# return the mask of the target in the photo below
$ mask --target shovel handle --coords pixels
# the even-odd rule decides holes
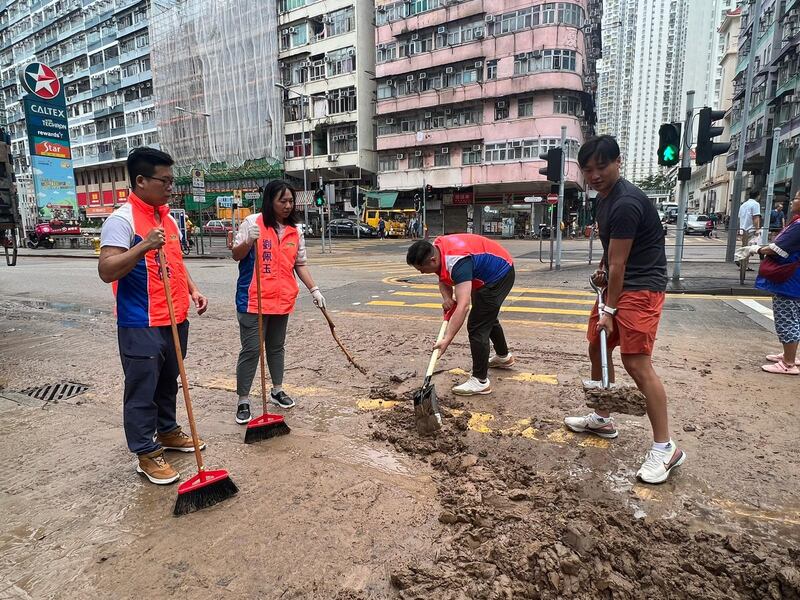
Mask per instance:
[[[432,354],[426,373],[426,379],[429,380],[432,376],[437,361],[439,357],[440,353],[439,349],[435,349]],[[443,321],[437,338],[437,343],[443,340],[448,325],[449,319]]]
[[[191,432],[195,456],[199,472],[204,473],[204,465],[199,446],[199,440],[196,429],[196,425],[189,392],[189,386],[185,370],[173,302],[172,300],[168,273],[165,256],[163,248],[159,248],[158,253],[161,276],[163,283],[167,302],[172,334],[182,387],[185,404]]]
[[[601,330],[599,335],[600,343],[602,382],[603,389],[609,389],[609,382],[608,352],[607,350],[607,333],[605,330]],[[603,303],[603,295],[605,288],[597,287],[590,276],[590,284],[597,295],[598,310],[602,310]]]

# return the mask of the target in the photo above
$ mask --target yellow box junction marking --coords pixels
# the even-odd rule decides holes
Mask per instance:
[[[540,383],[550,385],[558,385],[558,381],[557,376],[553,375],[521,372],[513,376],[503,378],[506,380],[516,381],[530,383]]]
[[[529,313],[544,314],[572,315],[585,317],[589,315],[591,311],[585,310],[537,307],[501,306],[501,312]],[[366,305],[379,306],[407,307],[412,308],[436,309],[441,310],[441,303],[407,303],[403,301],[379,300],[374,300],[366,303]]]
[[[374,399],[361,399],[363,400],[358,400],[356,404],[358,409],[364,411],[369,411],[389,409],[399,404],[399,401]]]
[[[479,433],[491,433],[492,431],[487,424],[495,419],[494,415],[489,413],[471,412],[471,416],[468,422],[468,428]],[[451,410],[453,415],[457,417],[464,413],[464,411],[456,409]]]

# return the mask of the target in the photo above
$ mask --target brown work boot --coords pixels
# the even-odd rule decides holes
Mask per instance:
[[[163,449],[159,449],[150,453],[138,456],[137,472],[144,475],[153,483],[159,485],[171,484],[180,478],[180,474],[171,467],[164,458],[163,453]]]
[[[193,444],[192,437],[183,432],[180,426],[170,432],[166,433],[158,433],[155,440],[166,450],[172,450],[184,452],[193,452],[194,448]],[[199,443],[200,451],[207,447],[204,441],[200,438]]]

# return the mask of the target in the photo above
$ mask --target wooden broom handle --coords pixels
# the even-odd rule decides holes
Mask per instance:
[[[171,328],[182,386],[184,399],[188,417],[192,438],[194,448],[194,452],[199,472],[204,472],[204,464],[199,445],[199,439],[197,434],[195,421],[189,391],[189,387],[184,365],[181,346],[177,326],[174,307],[171,295],[170,286],[165,256],[163,248],[159,248],[158,253],[161,275],[165,292],[171,324]]]
[[[264,346],[262,309],[261,263],[260,240],[260,238],[255,240],[254,246],[255,256],[256,283],[257,293],[257,309],[258,313],[257,317],[258,323],[259,349],[260,374],[262,402],[263,407],[262,414],[267,414],[267,401],[265,371]]]

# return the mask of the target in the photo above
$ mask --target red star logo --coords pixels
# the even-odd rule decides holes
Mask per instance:
[[[51,68],[42,63],[32,63],[25,71],[29,90],[38,96],[44,99],[51,99],[57,96],[60,92],[61,86],[57,76]]]

